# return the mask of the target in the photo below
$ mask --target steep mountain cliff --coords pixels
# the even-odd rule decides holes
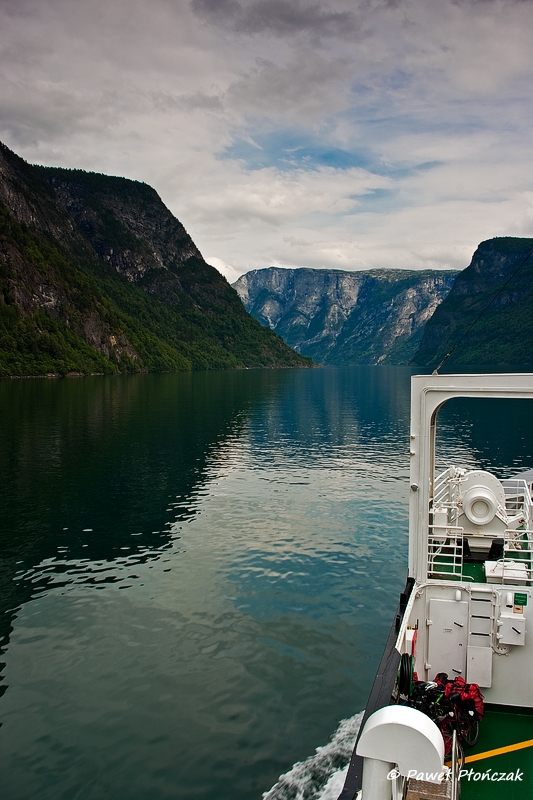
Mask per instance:
[[[270,326],[292,347],[322,364],[337,365],[349,364],[408,363],[417,350],[425,323],[449,291],[458,273],[445,271],[374,270],[365,272],[353,272],[308,269],[284,269],[271,267],[242,275],[234,285],[248,311],[261,322]]]
[[[75,170],[30,166],[0,143],[0,376],[133,371],[166,371],[215,368],[308,365],[308,361],[290,350],[281,339],[246,313],[238,297],[222,275],[206,263],[182,224],[171,214],[151,187],[134,181]]]
[[[533,238],[500,237],[482,242],[478,247],[469,266],[459,275],[452,289],[426,325],[420,347],[413,360],[415,364],[436,366],[449,351],[455,347],[447,365],[468,364],[516,365],[523,366],[533,364]]]

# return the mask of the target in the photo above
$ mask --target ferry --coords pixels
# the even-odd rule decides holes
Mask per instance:
[[[437,475],[435,459],[438,410],[451,398],[533,399],[533,374],[508,374],[418,375],[412,377],[410,450],[409,561],[408,577],[370,695],[339,800],[459,800],[526,799],[533,797],[533,538],[532,470],[511,478],[499,479],[493,472],[453,463]]]

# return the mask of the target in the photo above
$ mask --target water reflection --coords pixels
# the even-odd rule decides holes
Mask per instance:
[[[442,470],[451,463],[479,468],[494,472],[500,478],[510,477],[518,472],[533,468],[533,402],[525,400],[479,399],[461,399],[449,400],[439,412],[437,426],[437,462]]]
[[[293,762],[304,759],[335,730],[339,719],[362,709],[406,572],[409,405],[409,369],[369,368],[216,373],[0,384],[2,512],[3,575],[0,585],[5,634],[11,621],[15,630],[4,641],[7,691],[0,702],[4,797],[96,799],[127,795],[130,800],[171,797],[236,800],[260,797]],[[455,452],[472,464],[491,455],[486,432],[454,408],[442,416],[446,459]],[[532,450],[509,431],[500,440],[525,456]],[[457,428],[463,441],[458,451],[450,450],[447,442]],[[498,427],[498,413],[488,411],[487,428]],[[515,456],[499,448],[503,467]]]
[[[9,641],[5,636],[7,692],[2,699],[3,753],[10,765],[5,797],[37,794],[40,798],[118,796],[127,785],[129,798],[176,796],[226,799],[258,797],[293,760],[304,756],[332,732],[338,719],[362,705],[405,570],[406,509],[402,483],[407,469],[408,372],[384,370],[377,376],[370,370],[279,371],[5,383],[1,385],[3,506],[5,558],[1,585],[5,632],[15,625]],[[374,590],[387,563],[387,582],[376,601]]]
[[[302,371],[292,372],[283,387],[284,401],[272,403],[264,422],[264,427],[255,431],[259,439],[282,447],[287,456],[307,460],[308,456],[319,457],[322,449],[329,461],[332,447],[360,446],[384,438],[396,442],[399,431],[404,431],[409,419],[409,370],[400,368],[384,368],[378,371],[365,369],[331,369],[310,373]],[[291,442],[296,442],[295,452],[290,450]]]
[[[237,372],[139,376],[69,380],[0,381],[0,483],[2,490],[0,502],[1,534],[0,595],[1,611],[18,606],[46,586],[83,581],[95,584],[128,579],[124,573],[170,546],[169,527],[177,517],[185,520],[195,513],[193,497],[205,478],[207,460],[228,438],[238,437],[250,409],[284,381],[287,373],[259,371],[245,374]],[[0,638],[9,632],[9,615],[1,614]]]

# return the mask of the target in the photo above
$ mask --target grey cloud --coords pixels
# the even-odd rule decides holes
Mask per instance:
[[[36,146],[42,141],[67,139],[75,133],[85,129],[99,129],[93,121],[93,113],[95,109],[91,107],[87,98],[83,100],[68,92],[59,90],[48,91],[43,101],[37,88],[32,90],[24,86],[18,95],[14,93],[10,96],[3,98],[3,106],[0,121],[0,138],[18,143],[21,147]]]
[[[196,14],[212,21],[221,22],[225,20],[233,19],[243,12],[241,4],[235,0],[191,0],[190,6]]]
[[[154,105],[159,109],[163,111],[172,111],[176,109],[186,111],[204,110],[209,111],[222,111],[224,107],[220,96],[199,91],[194,93],[175,95],[160,92],[153,95]]]
[[[346,38],[358,33],[359,27],[358,17],[351,11],[338,11],[326,10],[316,3],[309,5],[296,0],[256,0],[246,5],[240,3],[235,0],[191,0],[191,7],[194,13],[210,22],[240,33],[250,34],[265,33],[280,37],[291,37],[302,33],[317,37],[335,37]]]
[[[450,0],[452,5],[460,6],[483,5],[488,5],[486,6],[494,5],[500,2],[500,0]],[[508,4],[511,5],[531,4],[533,0],[507,0]]]
[[[288,115],[301,122],[321,118],[326,114],[338,112],[347,106],[344,88],[351,71],[351,63],[347,58],[327,59],[316,52],[300,52],[297,57],[285,65],[278,65],[264,59],[257,58],[255,68],[230,86],[225,98],[230,107],[243,111],[271,115],[273,119]]]
[[[292,247],[309,247],[312,245],[311,241],[293,236],[289,236],[287,237],[283,237],[283,241]]]
[[[39,11],[37,4],[33,0],[29,0],[29,2],[24,2],[24,0],[1,0],[0,11],[9,17],[29,17],[38,15]]]

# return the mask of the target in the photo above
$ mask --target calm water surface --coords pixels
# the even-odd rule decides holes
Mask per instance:
[[[201,800],[259,800],[296,761],[305,759],[332,736],[343,718],[350,718],[363,708],[406,573],[409,386],[409,368],[361,367],[341,369],[258,371],[0,382],[0,483],[1,489],[0,634],[1,638],[0,758],[3,800],[70,800],[194,798]],[[532,467],[531,413],[518,403],[511,425],[492,404],[485,406],[481,425],[457,401],[443,416],[442,458],[486,467],[495,460],[509,474],[515,466]],[[462,445],[448,445],[453,431],[461,433]]]

